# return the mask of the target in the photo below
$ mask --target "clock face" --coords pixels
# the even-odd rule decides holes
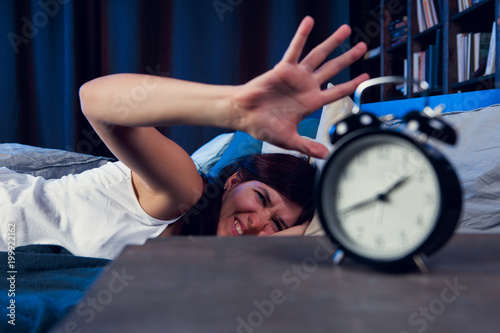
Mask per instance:
[[[359,256],[374,260],[388,261],[400,259],[410,254],[422,245],[433,231],[440,212],[441,193],[438,178],[430,161],[419,148],[408,140],[391,133],[379,133],[360,137],[338,151],[333,159],[325,166],[323,183],[328,185],[321,188],[321,204],[326,223],[336,239],[347,249]]]

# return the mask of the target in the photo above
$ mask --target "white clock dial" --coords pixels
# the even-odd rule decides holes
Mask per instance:
[[[331,188],[333,201],[332,206],[336,222],[337,236],[344,238],[342,243],[351,251],[364,257],[380,260],[391,260],[405,256],[419,247],[428,237],[434,228],[440,208],[440,189],[438,179],[428,158],[414,145],[399,137],[380,134],[358,139],[343,150],[336,160],[335,172],[331,174],[333,186]]]

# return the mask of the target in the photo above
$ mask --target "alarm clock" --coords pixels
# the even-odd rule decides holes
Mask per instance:
[[[366,81],[356,90],[353,114],[333,126],[330,135],[334,149],[319,174],[316,184],[319,217],[325,232],[338,249],[336,258],[345,254],[355,259],[383,269],[406,269],[411,267],[426,271],[424,259],[441,248],[452,236],[460,216],[462,201],[461,187],[457,175],[445,157],[426,140],[429,136],[451,144],[456,143],[456,135],[452,127],[433,115],[430,108],[426,107],[424,111],[411,111],[404,117],[407,133],[384,125],[380,119],[373,114],[361,111],[359,107],[362,90],[370,86],[382,83],[408,81],[400,77],[384,77]]]

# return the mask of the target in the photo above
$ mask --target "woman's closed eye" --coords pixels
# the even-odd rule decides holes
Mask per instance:
[[[257,194],[263,206],[263,207],[267,207],[269,205],[270,201],[268,197],[259,191],[255,191]],[[273,223],[275,226],[278,232],[283,230],[286,229],[286,227],[284,228],[280,221],[276,219],[272,219]]]
[[[259,191],[255,191],[257,194],[261,202],[264,207],[267,207],[268,203],[268,201],[266,197]]]

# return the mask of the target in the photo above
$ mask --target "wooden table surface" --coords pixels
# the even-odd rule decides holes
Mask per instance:
[[[126,248],[119,258],[109,265],[69,316],[57,326],[54,332],[233,332],[243,333],[264,332],[393,332],[398,333],[409,332],[474,332],[483,333],[500,332],[500,235],[455,235],[443,249],[429,259],[429,274],[418,273],[388,274],[348,261],[337,267],[331,260],[334,248],[325,237],[265,237],[261,238],[173,237],[148,241],[144,246],[131,246]]]

